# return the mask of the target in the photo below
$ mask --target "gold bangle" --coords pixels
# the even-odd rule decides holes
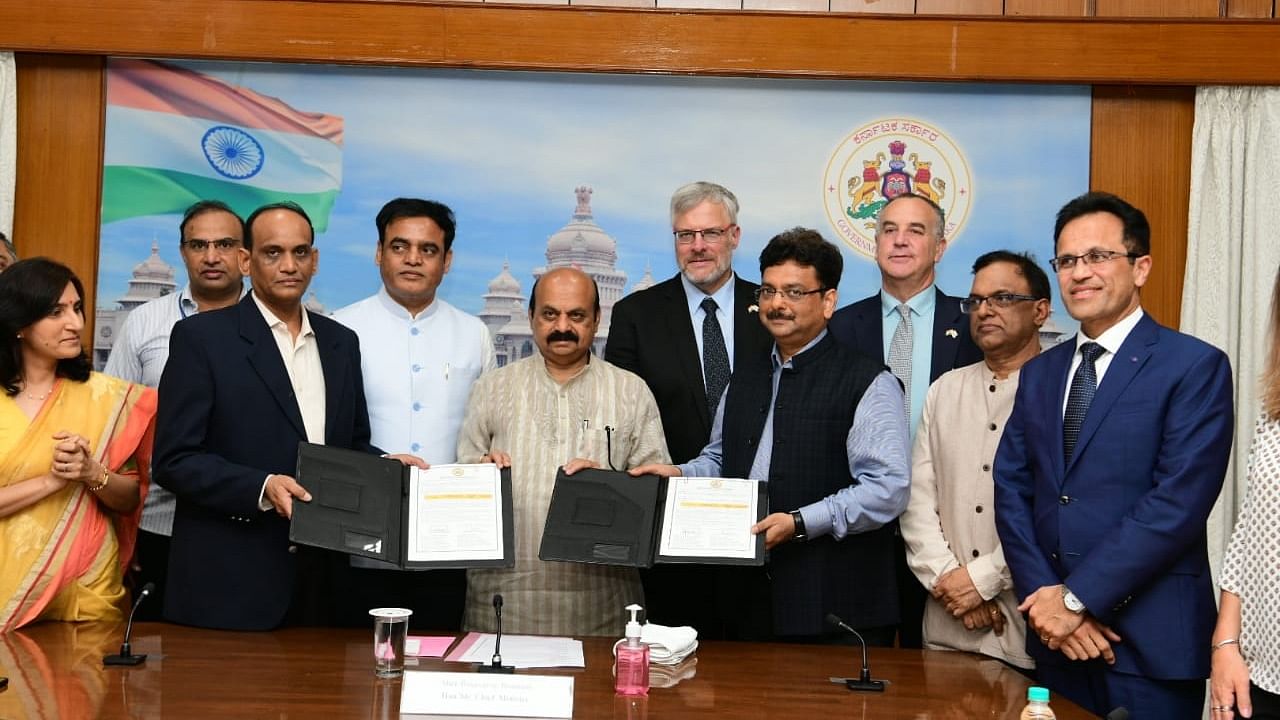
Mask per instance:
[[[101,481],[97,484],[92,486],[88,486],[88,490],[95,493],[106,487],[109,481],[109,472],[107,468],[103,466],[102,476]]]

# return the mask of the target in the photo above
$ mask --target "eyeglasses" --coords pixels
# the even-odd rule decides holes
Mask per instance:
[[[799,302],[809,295],[818,294],[826,292],[829,288],[822,287],[812,290],[803,290],[799,288],[785,288],[781,290],[766,286],[763,286],[754,291],[754,296],[757,302],[772,300],[779,295],[792,302]]]
[[[986,297],[976,296],[970,296],[960,300],[960,309],[965,314],[976,312],[985,301],[998,308],[1008,308],[1019,302],[1026,301],[1034,301],[1041,298],[1028,295],[1001,292]]]
[[[723,227],[715,227],[703,229],[697,229],[673,230],[673,235],[677,243],[684,245],[692,244],[697,236],[701,235],[705,243],[711,245],[718,244],[723,241],[735,224],[731,224]]]
[[[1143,257],[1137,253],[1102,250],[1092,250],[1080,255],[1062,255],[1051,259],[1049,263],[1056,272],[1070,271],[1076,266],[1077,262],[1083,260],[1087,266],[1105,262],[1122,257],[1132,259]]]
[[[218,240],[210,241],[199,239],[181,240],[181,246],[195,253],[203,253],[211,246],[220,254],[229,252],[238,247],[239,243],[229,238],[223,238]]]

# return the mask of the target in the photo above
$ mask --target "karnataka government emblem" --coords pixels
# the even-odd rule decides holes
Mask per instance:
[[[909,193],[928,198],[942,207],[946,218],[945,236],[951,243],[958,236],[968,215],[973,193],[972,179],[966,159],[954,142],[937,127],[921,120],[899,118],[877,120],[853,131],[841,142],[828,162],[824,177],[823,191],[826,214],[837,234],[856,251],[870,258],[875,256],[875,225],[880,209],[892,198]]]

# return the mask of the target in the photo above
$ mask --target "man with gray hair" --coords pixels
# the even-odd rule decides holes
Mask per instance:
[[[766,354],[773,341],[753,313],[757,285],[736,276],[732,267],[733,254],[739,244],[742,230],[737,223],[738,200],[730,190],[712,182],[693,182],[676,189],[669,205],[678,275],[623,299],[614,305],[605,359],[642,377],[657,400],[669,452],[676,464],[693,460],[707,443],[716,409],[738,360]],[[644,573],[648,618],[667,625],[693,625],[705,639],[725,636],[720,608],[733,603],[732,569],[667,565]],[[694,598],[707,598],[703,603],[690,602]]]

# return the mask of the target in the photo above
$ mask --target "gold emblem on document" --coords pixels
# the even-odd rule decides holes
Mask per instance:
[[[710,487],[714,489],[721,489],[723,486],[723,479],[719,478],[715,478],[710,481]]]
[[[465,472],[464,468],[457,467],[453,468],[451,472],[454,477],[460,477],[464,476]]]

